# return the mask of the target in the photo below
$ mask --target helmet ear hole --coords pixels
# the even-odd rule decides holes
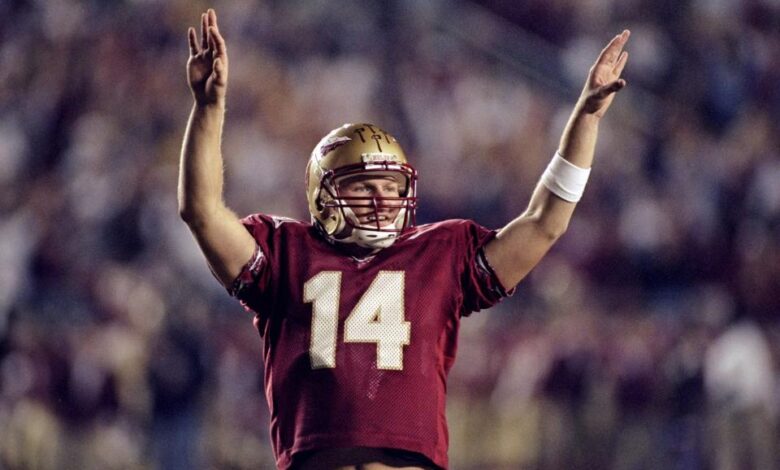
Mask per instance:
[[[314,204],[318,212],[324,216],[328,217],[327,216],[330,212],[325,204],[333,199],[325,188],[326,184],[324,184],[318,188],[314,194]]]

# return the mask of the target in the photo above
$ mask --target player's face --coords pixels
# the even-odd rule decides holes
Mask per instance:
[[[344,197],[373,198],[396,198],[400,196],[402,188],[398,181],[390,176],[381,176],[361,175],[345,179],[339,185],[339,196]],[[373,207],[354,207],[353,211],[362,225],[375,223],[374,217],[379,217],[379,225],[385,225],[394,220],[400,210],[397,206],[401,203],[397,201],[390,201],[377,207],[376,214]]]

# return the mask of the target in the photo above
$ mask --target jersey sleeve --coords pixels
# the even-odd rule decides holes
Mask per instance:
[[[271,218],[260,214],[254,214],[241,219],[242,223],[255,240],[256,246],[252,257],[244,266],[228,290],[229,294],[239,300],[245,309],[260,315],[262,311],[266,296],[269,289],[272,277],[273,233],[275,226]]]
[[[510,296],[515,292],[514,288],[507,290],[502,284],[486,259],[484,247],[496,236],[497,231],[488,229],[472,221],[463,221],[465,236],[465,249],[464,270],[462,274],[463,300],[462,315],[467,316],[474,312],[491,307],[506,297]]]

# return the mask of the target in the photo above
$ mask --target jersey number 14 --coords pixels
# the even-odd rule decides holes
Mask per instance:
[[[406,321],[404,315],[404,271],[380,271],[345,321],[343,338],[345,343],[377,343],[377,369],[403,370],[403,346],[408,345],[410,340],[410,322]],[[339,323],[339,313],[342,273],[338,271],[323,271],[310,278],[304,285],[304,302],[312,304],[311,340],[309,350],[312,369],[336,368],[336,353]]]

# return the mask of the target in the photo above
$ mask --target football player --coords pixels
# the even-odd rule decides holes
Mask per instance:
[[[200,38],[189,28],[188,81],[195,100],[183,142],[178,191],[180,215],[189,226],[217,279],[255,315],[255,324],[263,339],[265,392],[271,415],[271,434],[278,468],[327,469],[446,468],[448,435],[445,414],[446,378],[455,358],[460,318],[501,301],[528,274],[566,229],[589,175],[599,123],[625,81],[619,77],[627,61],[628,30],[614,37],[597,58],[551,162],[542,175],[525,212],[499,230],[489,230],[469,220],[450,220],[416,227],[417,175],[394,136],[374,124],[346,124],[331,131],[313,149],[306,170],[306,194],[312,221],[308,222],[256,213],[240,220],[223,202],[223,161],[220,148],[229,65],[226,43],[220,34],[214,10],[202,14]]]

